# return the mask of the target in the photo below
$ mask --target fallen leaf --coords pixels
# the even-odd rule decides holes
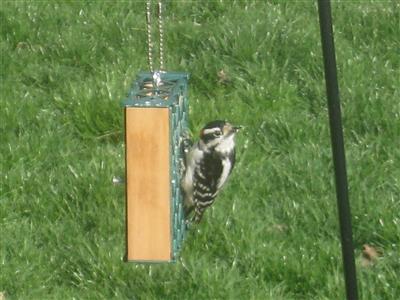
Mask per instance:
[[[379,256],[379,253],[376,248],[370,245],[366,244],[364,244],[363,247],[361,261],[361,265],[365,267],[368,267],[376,263],[377,260]]]
[[[231,80],[230,79],[226,72],[222,69],[217,73],[218,79],[218,83],[222,84],[226,84],[230,83]]]

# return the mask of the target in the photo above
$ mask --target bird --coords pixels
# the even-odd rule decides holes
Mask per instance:
[[[216,120],[208,123],[201,129],[199,140],[191,146],[187,146],[184,150],[184,171],[181,182],[181,186],[183,193],[183,202],[185,217],[188,222],[199,223],[202,219],[205,210],[214,203],[215,199],[227,181],[235,165],[235,135],[243,126],[235,126],[224,120]]]

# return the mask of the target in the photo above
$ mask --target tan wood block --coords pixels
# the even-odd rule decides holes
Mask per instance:
[[[127,261],[171,261],[172,246],[170,206],[170,150],[169,145],[170,141],[169,112],[168,108],[126,107],[125,112],[125,134],[126,156],[126,225]]]

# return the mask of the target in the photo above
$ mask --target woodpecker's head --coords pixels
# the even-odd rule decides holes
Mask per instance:
[[[229,154],[233,150],[235,146],[234,141],[235,135],[239,130],[242,126],[235,126],[225,121],[221,120],[217,120],[208,123],[200,132],[200,141],[206,148],[210,149],[214,149],[222,154]]]

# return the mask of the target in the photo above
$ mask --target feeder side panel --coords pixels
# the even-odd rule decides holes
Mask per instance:
[[[170,198],[171,193],[170,186],[170,169],[169,158],[170,154],[169,143],[170,139],[169,114],[168,108],[140,107],[125,107],[126,147],[126,215],[127,261],[170,261],[172,250]]]

